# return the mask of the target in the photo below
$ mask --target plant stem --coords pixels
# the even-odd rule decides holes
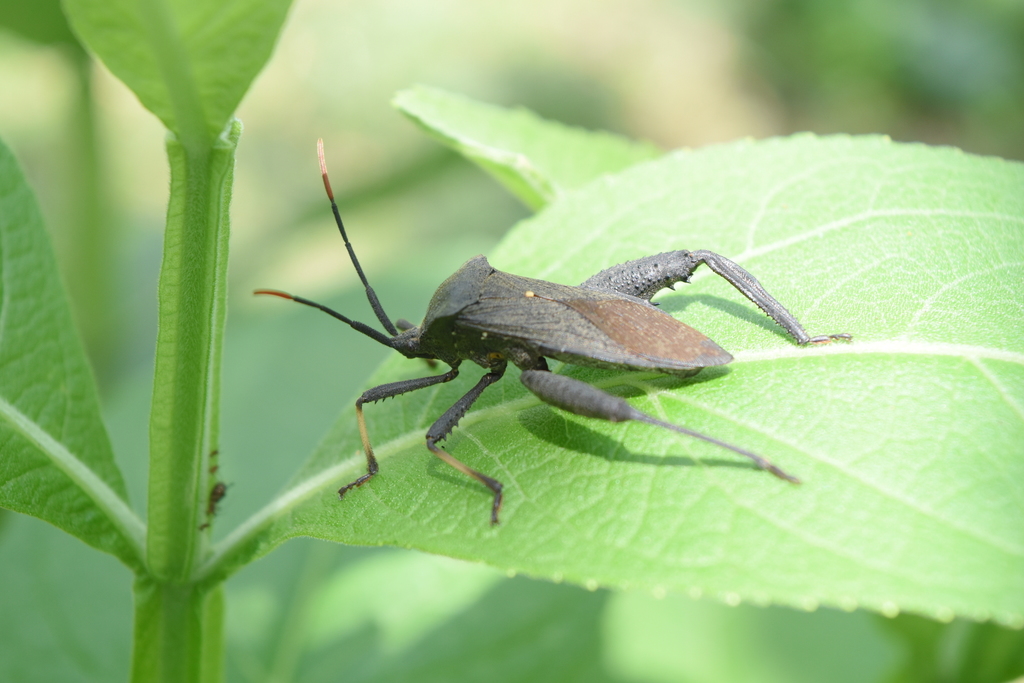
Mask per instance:
[[[65,171],[70,174],[66,196],[68,217],[63,228],[61,262],[78,327],[100,384],[101,396],[109,381],[117,349],[116,307],[110,305],[116,274],[109,266],[110,255],[116,251],[116,229],[107,209],[106,184],[97,139],[95,103],[93,93],[92,72],[93,62],[84,50],[76,47],[67,51],[74,69],[78,87],[70,115]]]
[[[212,146],[194,143],[187,145],[170,136],[167,145],[171,171],[171,187],[163,258],[158,289],[159,317],[152,410],[150,420],[150,459],[147,558],[152,577],[157,580],[186,582],[192,573],[208,489],[205,455],[217,445],[220,359],[225,313],[229,205],[234,157],[241,126],[236,120]]]
[[[218,439],[221,352],[226,311],[226,277],[229,230],[228,212],[233,175],[234,156],[242,125],[235,120],[213,144],[192,141],[185,144],[169,133],[167,147],[171,170],[171,189],[158,293],[159,315],[152,410],[150,420],[150,461],[146,558],[149,574],[137,576],[135,587],[135,628],[131,680],[166,682],[197,681],[213,683],[223,678],[223,595],[220,583],[195,583],[192,577],[201,537],[199,529],[210,485],[205,458]]]
[[[186,681],[200,683],[217,683],[223,679],[223,585],[158,583],[144,577],[136,580],[134,587],[135,621],[131,673],[131,680],[156,683]]]

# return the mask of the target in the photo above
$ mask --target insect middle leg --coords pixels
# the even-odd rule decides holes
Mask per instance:
[[[456,378],[459,374],[457,364],[447,372],[441,375],[413,379],[380,385],[364,392],[356,402],[357,422],[367,462],[367,473],[339,489],[338,494],[341,498],[351,489],[362,485],[378,472],[379,468],[369,439],[362,407],[364,403],[374,402],[438,384],[447,382]]]
[[[657,292],[680,282],[688,282],[696,268],[704,263],[714,272],[726,280],[794,337],[800,345],[811,343],[818,344],[840,339],[849,340],[852,335],[845,333],[810,336],[796,317],[768,292],[751,273],[724,256],[707,250],[686,251],[680,250],[637,259],[603,270],[580,285],[585,288],[610,290],[647,300],[651,299]]]
[[[435,455],[453,467],[487,486],[494,494],[491,515],[491,525],[499,524],[498,515],[502,502],[502,483],[469,467],[436,445],[447,437],[457,425],[460,420],[485,389],[502,377],[506,368],[506,361],[500,360],[491,365],[490,371],[481,378],[476,385],[443,414],[429,429],[426,436],[426,446]]]
[[[634,408],[625,401],[585,382],[544,370],[524,370],[521,375],[521,381],[528,389],[546,403],[580,416],[603,419],[612,422],[634,420],[661,427],[709,442],[749,458],[759,467],[782,479],[799,484],[799,479],[788,474],[763,457],[746,450],[681,426],[659,420]]]

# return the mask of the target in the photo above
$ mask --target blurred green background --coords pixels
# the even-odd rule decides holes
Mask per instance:
[[[395,91],[420,82],[503,105],[521,105],[560,121],[649,140],[667,149],[802,131],[887,134],[898,140],[954,145],[970,152],[1024,160],[1024,4],[1016,0],[521,0],[516,3],[462,0],[296,0],[274,55],[238,111],[245,127],[237,157],[220,471],[230,487],[214,530],[215,538],[244,520],[279,490],[384,356],[386,349],[309,310],[250,296],[255,287],[281,288],[322,301],[359,319],[372,319],[323,200],[314,149],[316,137],[324,137],[335,192],[363,264],[391,316],[418,320],[433,289],[465,259],[488,250],[527,210],[478,170],[433,142],[389,106]],[[869,681],[894,676],[910,651],[894,633],[929,627],[902,618],[884,625],[872,615],[724,606],[683,597],[604,593],[498,577],[485,568],[463,568],[399,551],[343,548],[293,541],[228,582],[230,680],[333,680],[340,661],[360,680],[386,680],[388,654],[425,651],[437,629],[474,634],[474,610],[503,615],[530,601],[563,605],[549,621],[594,648],[589,680],[656,681]],[[156,286],[168,183],[163,128],[103,66],[90,60],[67,29],[56,1],[0,0],[0,134],[18,155],[39,198],[97,375],[117,456],[129,479],[133,506],[144,515],[147,423],[156,315]],[[0,576],[11,587],[0,611],[17,610],[39,624],[6,641],[38,652],[58,676],[91,681],[125,676],[130,624],[128,572],[41,523],[0,512],[2,553]],[[317,616],[315,606],[338,584],[369,605],[342,626]],[[414,600],[372,578],[368,566],[435,597]],[[49,649],[65,649],[69,632],[82,639],[81,651],[52,658]],[[469,659],[437,666],[454,679]],[[65,576],[53,568],[68,563],[77,570]],[[967,637],[948,636],[954,650]],[[311,646],[300,634],[320,633]]]

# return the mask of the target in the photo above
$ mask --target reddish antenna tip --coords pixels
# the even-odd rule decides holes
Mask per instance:
[[[294,297],[288,293],[277,290],[264,289],[254,290],[254,295],[271,295],[290,300],[294,300]]]
[[[317,144],[318,156],[321,173],[326,192],[329,198],[333,202],[334,200],[334,195],[329,180],[326,165],[322,138],[319,138]]]

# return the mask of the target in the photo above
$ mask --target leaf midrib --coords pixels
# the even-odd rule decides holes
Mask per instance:
[[[97,506],[118,530],[139,561],[144,557],[145,537],[146,530],[143,522],[120,496],[87,465],[41,427],[4,398],[0,398],[0,416],[49,458],[51,462],[74,482]]]
[[[164,0],[151,0],[139,3],[140,17],[156,61],[158,70],[167,89],[169,104],[174,115],[175,131],[184,146],[194,153],[208,148],[212,141],[208,128],[199,88],[193,70],[193,64],[176,16],[169,3]]]
[[[855,339],[848,343],[839,342],[810,349],[793,346],[761,351],[742,351],[735,353],[733,363],[754,362],[802,357],[814,357],[820,355],[851,355],[855,356],[889,354],[923,356],[957,357],[965,360],[984,359],[1000,360],[1024,366],[1024,354],[995,348],[972,345],[940,342],[926,342],[896,339],[860,342]]]

